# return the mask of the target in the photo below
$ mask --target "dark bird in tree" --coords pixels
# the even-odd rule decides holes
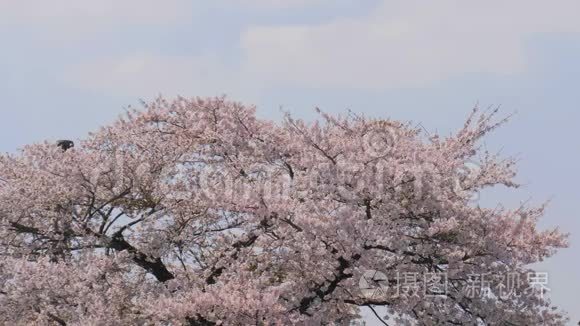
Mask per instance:
[[[69,140],[58,140],[56,145],[65,151],[73,147],[74,147],[74,142]]]

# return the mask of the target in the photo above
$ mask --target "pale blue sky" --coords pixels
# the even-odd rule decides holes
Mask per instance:
[[[538,203],[553,198],[542,226],[556,226],[572,234],[570,247],[539,267],[549,272],[553,301],[567,310],[575,322],[579,320],[580,269],[578,208],[580,116],[580,2],[571,0],[550,1],[474,1],[444,0],[435,2],[375,0],[242,0],[192,1],[112,0],[90,1],[56,0],[52,1],[2,0],[0,4],[0,95],[1,105],[0,152],[12,152],[25,143],[62,138],[80,138],[123,112],[123,107],[158,95],[211,96],[226,93],[232,98],[257,105],[260,117],[275,119],[281,118],[280,106],[300,117],[315,118],[313,107],[317,106],[328,112],[344,112],[349,109],[369,115],[421,122],[428,130],[448,133],[460,127],[473,104],[502,105],[504,114],[518,112],[511,122],[487,140],[488,147],[521,157],[519,178],[526,186],[516,192],[485,193],[481,201],[488,204],[499,200],[513,206],[529,198]]]

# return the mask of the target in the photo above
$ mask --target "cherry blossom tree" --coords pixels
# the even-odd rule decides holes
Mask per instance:
[[[544,260],[566,245],[566,235],[556,230],[538,231],[536,224],[546,207],[484,208],[473,199],[481,189],[501,185],[515,189],[515,161],[480,149],[480,139],[504,122],[495,118],[496,111],[473,111],[460,131],[447,137],[425,134],[412,125],[389,120],[372,119],[351,113],[344,117],[320,113],[320,120],[310,123],[287,116],[280,124],[256,118],[254,108],[222,98],[157,99],[140,110],[132,110],[109,126],[105,126],[67,150],[48,142],[26,146],[19,153],[0,155],[0,324],[11,325],[300,325],[350,324],[360,318],[361,307],[384,307],[389,313],[380,320],[387,325],[563,325],[567,319],[545,296],[546,289],[536,289],[529,265]],[[444,275],[445,291],[400,286],[401,281],[417,275]],[[371,270],[381,272],[380,293],[368,293],[360,285]],[[479,295],[471,295],[475,275],[479,275]],[[506,296],[506,275],[515,280]]]

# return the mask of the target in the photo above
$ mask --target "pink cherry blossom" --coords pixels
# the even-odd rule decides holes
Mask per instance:
[[[159,98],[140,111],[134,110],[65,151],[51,142],[26,146],[17,154],[0,155],[0,270],[0,325],[232,325],[343,324],[358,319],[361,306],[387,307],[393,325],[412,323],[431,325],[563,325],[567,318],[539,292],[505,298],[495,291],[504,274],[522,275],[521,293],[531,284],[523,276],[532,271],[528,265],[544,260],[566,245],[566,235],[556,230],[541,231],[536,226],[546,207],[486,208],[475,204],[472,197],[482,189],[495,186],[515,187],[515,160],[480,150],[479,141],[505,121],[495,122],[496,112],[484,113],[474,110],[463,127],[454,135],[425,137],[416,127],[395,121],[372,119],[353,114],[343,117],[320,113],[321,119],[310,123],[287,116],[281,124],[256,118],[254,107],[220,98],[180,98],[170,101]],[[382,271],[390,280],[398,273],[447,273],[448,294],[436,297],[419,297],[409,294],[371,299],[360,290],[359,281],[368,270]],[[472,274],[487,274],[492,294],[484,298],[468,298],[462,291]]]

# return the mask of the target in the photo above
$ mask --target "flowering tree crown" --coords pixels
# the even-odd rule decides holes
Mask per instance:
[[[221,98],[178,98],[170,102],[160,97],[140,111],[133,111],[66,150],[49,143],[26,146],[16,155],[0,155],[0,324],[120,325],[317,324],[347,323],[359,318],[360,307],[386,307],[395,324],[561,325],[566,318],[551,306],[543,291],[529,291],[533,284],[528,265],[550,256],[558,248],[566,246],[566,237],[556,230],[540,231],[535,226],[545,207],[482,208],[472,200],[481,189],[497,185],[516,187],[514,161],[479,149],[478,141],[504,121],[494,122],[494,112],[480,113],[475,109],[461,129],[450,137],[424,136],[416,127],[395,121],[371,119],[353,114],[343,117],[321,113],[319,121],[309,123],[287,116],[281,124],[257,119],[253,108]],[[401,292],[399,285],[411,275],[445,277],[444,294],[440,286],[409,290],[409,282]],[[465,291],[475,275],[487,275],[480,288],[487,293],[476,297]],[[370,270],[381,272],[380,287],[366,287]],[[503,294],[507,274],[517,278],[511,289],[516,295]]]

